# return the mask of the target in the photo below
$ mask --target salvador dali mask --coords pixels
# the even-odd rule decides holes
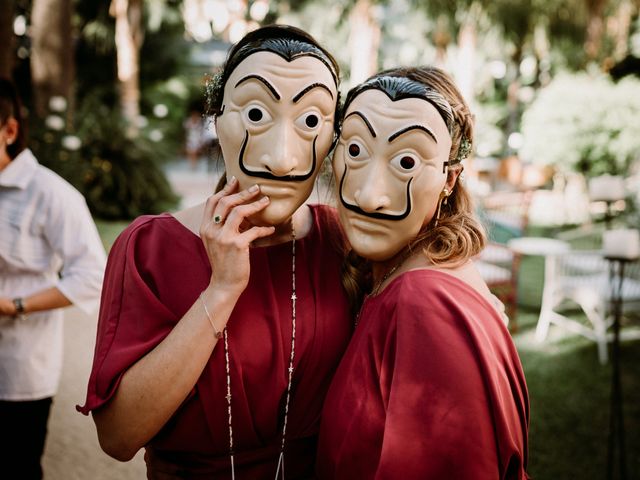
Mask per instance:
[[[258,183],[262,194],[270,197],[270,203],[262,212],[251,218],[252,223],[260,225],[277,225],[287,220],[310,195],[317,174],[332,145],[334,133],[333,126],[338,92],[335,78],[327,65],[316,56],[302,54],[290,60],[272,51],[258,51],[249,55],[234,68],[225,85],[223,100],[223,113],[218,116],[216,125],[225,162],[227,177],[236,176],[242,190]]]
[[[447,184],[447,163],[452,143],[449,128],[444,118],[451,120],[450,107],[438,93],[410,80],[400,77],[379,77],[376,84],[357,93],[345,111],[340,138],[333,157],[333,166],[339,198],[338,208],[340,219],[352,248],[361,256],[376,261],[387,260],[399,252],[417,236],[419,232],[432,218],[436,211],[440,195]],[[412,87],[402,95],[402,89],[407,86]]]

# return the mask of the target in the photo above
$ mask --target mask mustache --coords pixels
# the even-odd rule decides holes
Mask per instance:
[[[379,212],[367,212],[361,209],[359,206],[348,203],[344,198],[342,193],[344,181],[347,173],[348,168],[345,163],[345,169],[340,181],[339,191],[341,204],[347,209],[364,216],[376,219],[397,221],[402,220],[408,216],[411,210],[411,203],[410,188],[413,178],[411,178],[407,184],[406,195],[406,208],[404,212],[398,215],[381,213]]]
[[[317,162],[316,149],[316,143],[318,136],[314,137],[312,145],[312,164],[309,172],[301,175],[290,175],[278,176],[266,171],[254,171],[247,168],[244,163],[244,156],[247,144],[248,144],[249,132],[245,130],[245,135],[239,154],[239,163],[241,171],[246,175],[252,177],[280,181],[302,182],[311,178],[315,171]]]

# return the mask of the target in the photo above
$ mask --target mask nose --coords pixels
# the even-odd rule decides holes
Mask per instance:
[[[292,125],[282,124],[272,130],[274,130],[268,139],[268,150],[260,157],[260,162],[264,168],[274,175],[279,176],[287,176],[292,174],[297,170],[299,163],[298,149],[296,144],[297,138]]]
[[[367,213],[373,213],[390,207],[391,200],[387,193],[388,191],[386,179],[387,172],[382,167],[382,163],[374,160],[368,168],[361,184],[354,194],[354,199],[359,207]]]

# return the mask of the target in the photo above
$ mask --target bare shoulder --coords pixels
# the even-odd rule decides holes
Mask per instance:
[[[508,324],[509,320],[505,312],[505,305],[491,292],[483,278],[481,276],[474,262],[471,260],[459,267],[449,269],[445,268],[438,269],[459,279],[467,284],[485,298],[489,304],[493,306],[505,324]]]
[[[453,268],[435,268],[438,270],[453,276],[459,279],[469,285],[479,293],[485,297],[493,304],[493,296],[485,282],[482,278],[478,270],[473,261],[467,261],[464,265]]]

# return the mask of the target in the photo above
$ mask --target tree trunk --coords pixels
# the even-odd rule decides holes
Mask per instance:
[[[456,76],[458,86],[463,96],[468,103],[472,103],[474,98],[475,70],[475,58],[477,39],[477,35],[476,22],[469,18],[461,27],[458,36],[458,43],[459,49]]]
[[[585,44],[585,52],[586,50],[588,60],[596,60],[600,52],[603,34],[604,32],[604,20],[603,16],[607,0],[586,0],[588,15],[587,34]]]
[[[436,24],[432,38],[433,43],[436,49],[436,52],[434,64],[439,68],[446,69],[447,51],[449,45],[451,41],[450,24],[446,15],[439,15]]]
[[[380,26],[377,20],[374,16],[372,6],[369,0],[357,0],[355,5],[349,16],[350,34],[349,32],[350,66],[350,83],[352,87],[365,80],[377,71],[378,50],[380,38]]]
[[[117,72],[119,83],[121,112],[129,125],[128,133],[134,136],[138,133],[137,122],[140,110],[139,63],[140,51],[144,37],[142,18],[143,14],[143,0],[112,0],[110,7],[110,13],[116,20],[115,39],[117,54]]]
[[[71,23],[72,7],[71,0],[34,0],[32,10],[32,36],[31,69],[34,98],[34,105],[37,116],[41,118],[47,115],[50,97],[61,96],[69,103],[72,95],[72,86],[75,75],[75,69],[73,56]]]
[[[523,45],[516,45],[516,49],[512,55],[511,60],[512,60],[511,71],[507,74],[511,76],[507,90],[507,108],[508,114],[507,118],[506,133],[507,141],[511,134],[517,131],[520,118],[520,104],[518,94],[521,85],[520,70],[520,66],[523,56]],[[506,146],[506,155],[508,156],[517,153],[508,143]]]
[[[15,0],[0,0],[0,12],[3,12],[0,16],[0,77],[11,78],[14,64],[14,40],[13,23],[15,8]]]
[[[611,33],[614,40],[614,59],[618,61],[622,60],[628,53],[629,41],[629,37],[632,19],[634,15],[634,5],[628,0],[623,0],[620,4],[615,15],[613,25],[614,27]]]

